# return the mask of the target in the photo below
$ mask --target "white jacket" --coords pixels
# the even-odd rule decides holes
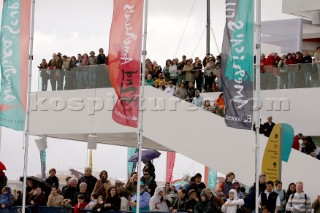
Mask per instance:
[[[120,211],[129,211],[130,209],[130,207],[128,199],[124,197],[120,197],[121,201],[120,207]]]
[[[229,190],[234,192],[234,198],[233,200],[227,199],[227,200],[224,204],[221,209],[222,212],[227,213],[236,213],[237,211],[238,206],[240,208],[243,204],[244,206],[244,200],[242,199],[238,199],[236,190],[234,189]],[[227,204],[230,204],[230,206],[227,206]]]
[[[151,198],[149,202],[149,207],[151,212],[155,211],[162,212],[169,212],[169,209],[167,204],[165,200],[166,198],[167,200],[167,196],[164,196],[161,203],[161,197],[163,197],[159,195],[158,196],[159,192],[164,191],[164,188],[162,187],[157,187],[154,194]],[[170,203],[170,200],[169,201]]]

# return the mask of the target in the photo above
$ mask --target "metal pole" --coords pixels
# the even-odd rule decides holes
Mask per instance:
[[[25,137],[24,136],[25,141],[24,160],[23,181],[23,196],[22,209],[22,213],[25,213],[26,201],[26,188],[27,168],[28,159],[29,143],[29,130],[30,110],[30,96],[31,92],[32,74],[32,70],[33,50],[34,28],[34,20],[35,4],[35,0],[31,0],[31,7],[30,28],[30,32],[29,47],[29,51],[28,72],[28,77],[27,94],[27,98],[26,119],[25,129],[24,133]]]
[[[210,24],[211,26],[210,17],[210,0],[207,0],[207,22],[206,37],[206,54],[210,54],[210,28],[211,30]]]
[[[259,182],[260,160],[260,136],[259,132],[260,128],[260,104],[261,100],[260,95],[260,69],[261,47],[261,0],[256,0],[256,92],[255,113],[255,120],[256,118],[255,125],[256,129],[255,150],[255,184],[256,182],[255,191],[256,189],[255,197],[255,212],[258,213],[259,211],[258,203],[259,191]]]
[[[141,157],[142,153],[143,135],[143,111],[144,91],[144,87],[145,81],[144,83],[145,75],[145,62],[147,53],[146,49],[147,37],[147,32],[148,12],[148,0],[144,0],[144,30],[143,34],[142,55],[142,70],[140,78],[140,88],[139,109],[139,120],[138,141],[138,153],[139,151],[138,158],[138,169],[137,167],[138,173],[137,189],[137,193],[136,212],[139,213],[140,211],[140,189],[141,169]]]

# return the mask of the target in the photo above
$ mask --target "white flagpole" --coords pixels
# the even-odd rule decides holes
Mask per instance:
[[[29,51],[28,72],[28,79],[27,92],[26,121],[24,135],[25,135],[24,139],[25,139],[24,161],[23,180],[23,198],[22,209],[22,213],[25,213],[26,201],[26,186],[27,170],[29,142],[29,128],[30,108],[30,98],[31,90],[32,74],[32,70],[33,50],[34,28],[34,20],[35,4],[35,0],[31,0],[31,7],[30,28],[30,32],[29,47]]]
[[[144,94],[144,90],[145,80],[144,82],[145,76],[145,62],[147,53],[146,49],[147,37],[147,32],[148,12],[148,0],[144,0],[144,30],[143,34],[142,55],[142,70],[140,78],[140,87],[139,108],[139,120],[138,141],[138,147],[139,151],[138,158],[138,172],[137,191],[136,212],[140,213],[140,189],[141,169],[141,156],[142,152],[143,136],[143,108]]]
[[[259,211],[259,205],[258,201],[259,195],[259,182],[260,160],[260,136],[259,132],[260,128],[260,95],[260,69],[261,47],[261,0],[256,0],[256,100],[254,109],[255,115],[255,125],[256,129],[255,142],[255,188],[256,191],[255,196],[255,212],[258,213]]]

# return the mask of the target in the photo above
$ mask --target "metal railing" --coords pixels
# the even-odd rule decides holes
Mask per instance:
[[[88,66],[77,66],[72,68],[52,69],[39,69],[39,79],[38,90],[41,91],[68,90],[81,89],[100,88],[111,87],[111,83],[109,77],[108,66],[104,65],[92,65]]]
[[[40,75],[39,80],[39,91],[66,90],[100,88],[110,87],[112,86],[110,81],[108,67],[105,65],[92,65],[90,66],[81,66],[67,69],[55,70],[45,69],[47,70],[39,70]],[[286,89],[320,87],[320,64],[290,64],[288,65],[284,65],[280,67],[276,66],[261,66],[261,89],[263,90]],[[210,69],[208,70],[202,69],[203,78],[202,79],[202,88],[197,88],[203,91],[207,90],[206,82],[208,82],[210,74],[213,73],[216,77],[215,81],[218,86],[218,91],[222,91],[221,84],[221,69]],[[181,72],[178,82],[185,81],[185,72]],[[193,70],[194,72],[199,70]]]

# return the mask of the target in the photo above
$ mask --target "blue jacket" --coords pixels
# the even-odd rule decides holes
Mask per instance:
[[[149,206],[149,201],[151,196],[150,195],[148,192],[144,191],[144,193],[143,191],[140,197],[140,212],[148,212],[150,211]],[[136,194],[131,198],[131,202],[132,201],[136,202],[137,198]],[[136,207],[132,207],[132,211],[135,212],[136,212]]]
[[[1,194],[0,197],[0,204],[5,204],[7,206],[11,206],[14,201],[14,198],[12,194],[11,193],[11,188],[9,187],[8,186],[9,190],[7,194]]]

